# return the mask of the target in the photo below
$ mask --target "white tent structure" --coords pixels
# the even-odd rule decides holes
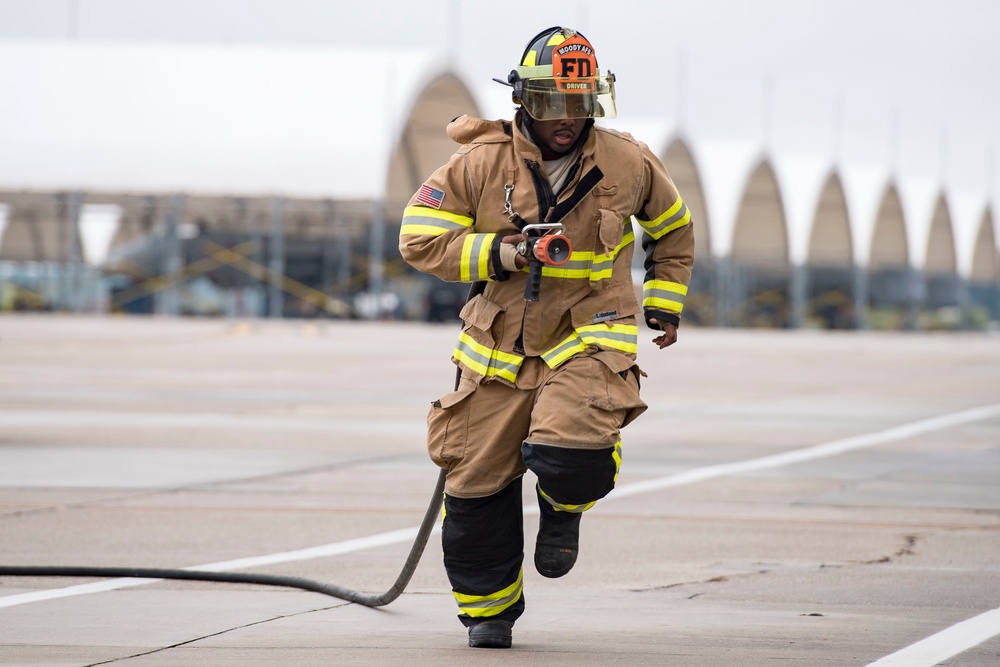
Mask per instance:
[[[420,94],[437,78],[449,73],[439,58],[428,52],[297,47],[223,46],[73,42],[0,42],[0,87],[5,102],[0,107],[0,144],[5,158],[0,162],[0,187],[7,189],[183,192],[195,194],[265,195],[339,199],[380,198],[386,186],[389,161]]]
[[[337,236],[342,247],[333,251],[343,264],[359,251],[370,253],[369,279],[381,283],[383,255],[394,247],[392,222],[425,176],[455,149],[443,131],[446,122],[459,113],[478,113],[475,98],[440,55],[427,51],[351,48],[0,41],[0,155],[0,202],[9,205],[6,228],[0,238],[0,260],[78,263],[97,257],[117,258],[151,238],[195,234],[206,229],[245,233],[295,236],[321,250],[322,240]],[[93,207],[118,206],[122,212],[108,252],[90,253],[96,242],[107,247],[107,216],[91,215]],[[284,274],[288,264],[258,255],[252,259]],[[153,268],[172,272],[183,259],[176,257]],[[296,249],[280,245],[269,253],[294,253]],[[183,252],[169,242],[163,252]],[[322,262],[333,261],[327,249]]]
[[[97,262],[142,239],[215,230],[300,238],[307,253],[322,249],[325,276],[331,252],[323,243],[337,237],[339,265],[364,252],[373,259],[366,269],[369,283],[392,278],[393,231],[408,197],[456,148],[443,131],[448,121],[464,112],[488,118],[512,118],[509,88],[491,81],[466,82],[437,51],[272,46],[0,41],[0,261]],[[817,269],[855,273],[849,287],[858,310],[888,294],[910,307],[911,324],[928,289],[962,300],[961,282],[974,277],[981,302],[1000,320],[1000,279],[995,210],[971,188],[895,174],[881,165],[851,165],[829,155],[777,154],[758,140],[721,142],[698,136],[668,117],[635,115],[622,108],[622,117],[597,122],[632,134],[663,158],[693,214],[697,243],[696,262],[702,269],[691,289],[713,294],[689,297],[692,312],[712,300],[715,314],[700,321],[746,325],[745,304],[757,300],[779,315],[772,325],[799,326],[809,318]],[[97,245],[86,237],[88,220],[104,234]],[[288,268],[280,261],[254,256],[277,273]],[[295,248],[280,246],[269,253],[296,253]],[[118,227],[108,243],[108,224]]]

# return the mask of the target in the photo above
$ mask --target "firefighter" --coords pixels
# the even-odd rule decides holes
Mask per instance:
[[[638,315],[657,333],[652,341],[661,349],[674,344],[693,263],[694,243],[690,215],[664,166],[646,145],[625,134],[595,125],[595,118],[615,118],[615,75],[599,71],[593,46],[580,32],[553,26],[531,39],[507,81],[516,106],[513,121],[458,117],[447,126],[447,134],[461,147],[412,196],[402,218],[399,246],[403,258],[415,268],[439,278],[474,285],[461,314],[463,324],[452,358],[461,371],[456,390],[433,402],[428,418],[428,450],[433,462],[447,470],[442,535],[445,567],[471,647],[510,648],[513,623],[524,613],[522,476],[529,470],[536,476],[535,494],[540,512],[533,564],[542,577],[564,577],[577,561],[581,515],[614,488],[622,457],[621,429],[647,409],[639,394],[642,372],[636,364]],[[645,253],[642,307],[637,302],[631,271],[635,241],[633,217],[640,229]]]

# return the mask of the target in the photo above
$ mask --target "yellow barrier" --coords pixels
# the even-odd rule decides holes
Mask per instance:
[[[170,287],[175,284],[203,274],[229,263],[221,259],[218,252],[185,266],[175,277],[170,274],[166,274],[148,279],[117,294],[112,302],[112,309],[120,307],[137,299]],[[242,257],[244,252],[253,252],[255,241],[247,241],[225,251]]]
[[[112,304],[113,309],[120,308],[125,304],[224,266],[230,266],[264,283],[270,282],[274,273],[269,268],[250,259],[248,255],[256,250],[255,241],[247,241],[230,248],[205,240],[201,246],[208,256],[184,266],[177,274],[166,274],[147,279],[115,295]],[[282,274],[279,279],[282,291],[301,300],[336,316],[348,316],[351,308],[341,300],[331,296],[327,292],[310,287]],[[332,283],[325,288],[330,291],[354,286],[367,280],[365,273],[353,273],[348,280]],[[403,275],[408,268],[401,258],[385,263],[386,275],[393,276]]]
[[[279,280],[282,291],[335,315],[344,316],[349,314],[349,307],[341,301],[334,299],[324,292],[320,291],[298,282],[284,275],[279,275]],[[212,257],[216,257],[227,264],[263,282],[269,282],[274,275],[272,271],[266,267],[249,259],[243,255],[214,243],[210,241],[205,241],[205,245],[212,251]]]

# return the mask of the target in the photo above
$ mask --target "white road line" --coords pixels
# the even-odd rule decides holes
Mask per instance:
[[[122,578],[72,586],[59,589],[51,589],[0,597],[0,608],[17,606],[34,602],[75,596],[108,591],[162,581],[158,579],[132,578]]]
[[[872,663],[865,667],[933,667],[995,636],[1000,634],[1000,607],[961,622]]]
[[[703,467],[664,477],[621,486],[609,495],[609,500],[741,473],[774,468],[832,456],[855,450],[895,441],[933,431],[1000,416],[1000,403],[935,417],[819,445],[744,461]],[[190,570],[225,571],[284,563],[337,555],[413,540],[418,529],[412,528],[298,550],[184,568]],[[10,607],[33,602],[113,590],[161,581],[157,579],[120,578],[106,581],[0,597],[0,607]],[[974,645],[946,641],[955,655]],[[992,628],[992,635],[984,636],[980,641],[1000,633],[1000,624]],[[907,664],[911,667],[932,663]],[[946,635],[950,629],[938,634]],[[905,663],[881,663],[887,665]],[[533,513],[529,508],[526,513]]]
[[[419,528],[410,528],[334,543],[298,550],[181,568],[185,570],[220,572],[292,562],[345,554],[391,544],[415,540]],[[162,579],[138,578],[118,578],[98,582],[0,597],[0,608],[9,607],[40,601],[114,590],[162,581]]]
[[[260,416],[218,413],[191,414],[138,412],[114,412],[90,410],[48,410],[0,411],[0,427],[36,427],[71,429],[105,427],[173,429],[184,428],[235,428],[247,430],[272,429],[286,431],[312,431],[329,432],[333,429],[357,431],[368,433],[404,434],[412,433],[413,429],[425,427],[426,421],[420,418],[382,419],[352,418],[341,416]]]
[[[1000,416],[1000,403],[930,418],[866,434],[851,437],[819,445],[743,461],[702,467],[664,477],[631,484],[616,488],[607,498],[624,497],[726,476],[774,468],[828,457],[959,425]]]

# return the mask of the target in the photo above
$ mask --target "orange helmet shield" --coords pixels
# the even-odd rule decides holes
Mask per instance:
[[[552,75],[556,82],[558,91],[566,93],[595,93],[595,79],[598,74],[597,60],[592,47],[586,39],[577,33],[554,48],[552,52]]]

